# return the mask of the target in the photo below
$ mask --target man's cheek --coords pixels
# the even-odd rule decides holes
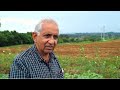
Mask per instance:
[[[55,41],[55,45],[57,45],[58,41]]]

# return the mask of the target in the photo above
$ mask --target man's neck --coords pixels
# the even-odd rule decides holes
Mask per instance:
[[[40,52],[37,46],[36,44],[36,46],[40,55],[44,60],[47,64],[48,63],[50,58],[50,54],[48,53],[44,53]]]
[[[44,54],[40,56],[44,59],[44,60],[47,64],[48,63],[50,59],[50,55],[48,54]]]

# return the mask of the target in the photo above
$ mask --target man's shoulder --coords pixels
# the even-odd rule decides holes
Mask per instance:
[[[55,60],[53,61],[59,63],[58,57],[54,54],[54,52],[51,53],[52,60]]]
[[[53,53],[55,52],[51,52],[50,54],[52,58],[57,59],[55,54]]]
[[[31,47],[26,50],[22,52],[17,55],[16,54],[15,60],[23,60],[27,58],[31,57],[31,56],[33,52],[32,48],[34,47]]]

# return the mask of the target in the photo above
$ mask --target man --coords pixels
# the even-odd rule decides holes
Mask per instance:
[[[34,45],[30,48],[23,52],[15,58],[15,59],[13,63],[10,71],[9,78],[39,78],[63,78],[63,72],[59,63],[53,52],[54,49],[57,44],[59,32],[58,26],[57,24],[54,20],[50,19],[45,19],[36,25],[35,30],[32,34],[32,37],[34,41]]]

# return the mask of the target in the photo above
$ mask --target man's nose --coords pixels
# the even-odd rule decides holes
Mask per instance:
[[[51,44],[54,44],[55,43],[55,39],[52,37],[51,37],[48,42]]]

